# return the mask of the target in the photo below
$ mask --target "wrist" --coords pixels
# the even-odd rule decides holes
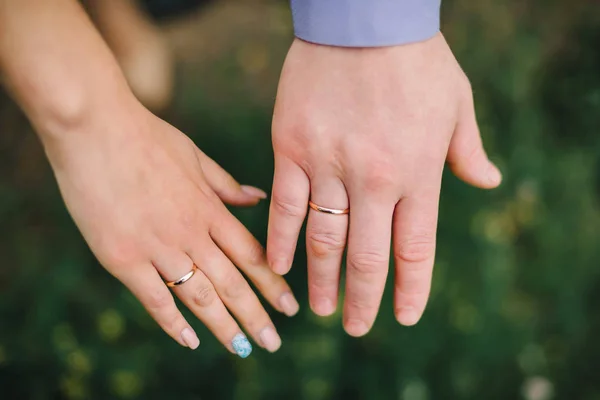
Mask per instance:
[[[105,135],[111,138],[116,134],[107,128],[114,125],[114,120],[118,118],[126,122],[133,118],[126,113],[140,107],[135,99],[115,59],[79,4],[73,0],[41,1],[16,1],[0,2],[0,71],[10,92],[28,117],[39,135],[52,162],[56,153],[66,152],[65,148],[71,149],[74,154],[82,152],[103,140]]]
[[[24,83],[30,88],[26,96],[18,96],[23,109],[43,141],[55,141],[68,139],[73,131],[80,131],[95,120],[110,117],[110,113],[118,110],[126,103],[131,103],[136,101],[123,77],[108,73],[100,79],[96,79],[85,76],[65,80],[55,85],[45,82],[40,85]],[[16,92],[24,93],[20,90]]]
[[[136,118],[144,108],[133,95],[128,87],[102,87],[97,90],[90,86],[63,92],[60,99],[55,99],[48,103],[48,107],[37,109],[28,115],[39,136],[49,160],[54,169],[69,164],[68,160],[79,154],[84,154],[86,148],[99,150],[99,145],[121,139],[114,136],[122,136],[128,129],[112,129],[115,125],[121,127],[129,125],[131,120]]]

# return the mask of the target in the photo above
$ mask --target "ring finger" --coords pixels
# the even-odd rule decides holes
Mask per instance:
[[[323,316],[332,314],[336,308],[338,296],[341,263],[346,244],[348,225],[348,214],[336,215],[323,212],[310,208],[309,213],[306,232],[308,265],[308,280],[309,298],[311,309],[317,314]],[[348,209],[348,198],[344,185],[337,177],[324,175],[311,181],[311,202],[316,205],[332,209],[343,210]]]
[[[234,344],[245,338],[240,328],[219,297],[213,285],[206,275],[198,267],[189,279],[179,285],[172,288],[174,292],[182,301],[206,326],[215,336],[230,352],[243,356],[250,355],[248,351],[241,354]],[[185,276],[194,268],[194,263],[187,255],[175,251],[163,250],[155,262],[156,267],[167,282],[173,282]]]

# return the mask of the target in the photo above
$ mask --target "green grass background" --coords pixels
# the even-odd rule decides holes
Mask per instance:
[[[344,334],[339,313],[329,318],[317,318],[307,309],[305,257],[302,240],[289,280],[302,305],[299,315],[291,319],[272,313],[284,345],[274,356],[256,348],[250,359],[241,360],[227,353],[200,323],[195,323],[203,344],[195,353],[180,347],[159,330],[135,299],[97,264],[67,214],[42,151],[30,128],[5,97],[0,103],[0,399],[388,399],[529,399],[600,399],[600,203],[600,7],[595,0],[558,1],[450,0],[444,2],[444,32],[474,87],[478,116],[486,148],[505,174],[501,188],[490,193],[468,187],[448,173],[444,177],[440,210],[437,258],[431,302],[421,323],[411,329],[399,326],[393,318],[390,284],[386,289],[382,310],[371,333],[357,340]],[[194,63],[194,54],[183,54],[177,103],[167,119],[190,135],[198,145],[242,182],[269,189],[273,170],[270,137],[270,118],[278,72],[292,37],[287,9],[281,2],[262,2],[272,28],[247,28],[229,49],[224,43],[220,52],[205,51],[210,62]],[[262,242],[266,235],[268,203],[234,212]]]

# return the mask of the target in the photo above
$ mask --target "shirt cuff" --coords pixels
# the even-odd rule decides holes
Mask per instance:
[[[350,47],[374,47],[398,45],[427,40],[439,32],[440,22],[440,10],[441,0],[291,0],[291,6],[295,32],[296,37],[309,42],[326,45]]]

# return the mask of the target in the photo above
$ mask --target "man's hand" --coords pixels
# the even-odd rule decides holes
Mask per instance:
[[[434,258],[438,205],[443,167],[446,160],[456,175],[470,184],[483,188],[493,188],[499,185],[502,176],[485,154],[476,121],[470,85],[442,35],[438,35],[428,41],[400,46],[381,48],[346,48],[317,45],[297,40],[292,45],[282,73],[273,120],[273,141],[275,157],[275,173],[270,214],[267,256],[274,271],[283,275],[290,269],[299,233],[306,214],[309,198],[320,206],[339,209],[350,208],[349,216],[324,214],[311,209],[308,216],[307,239],[309,294],[311,307],[319,316],[334,313],[337,301],[341,262],[348,235],[346,290],[344,309],[344,326],[349,335],[360,336],[368,332],[377,314],[388,271],[391,241],[395,263],[395,316],[401,324],[410,325],[417,323],[425,308],[430,288]]]

